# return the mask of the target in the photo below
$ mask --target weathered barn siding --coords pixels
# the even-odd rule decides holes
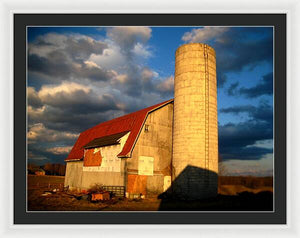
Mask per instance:
[[[70,161],[66,163],[66,167],[65,182],[65,186],[69,186],[70,190],[71,189],[81,188],[82,175],[83,161]]]
[[[96,184],[108,185],[113,186],[125,186],[125,173],[124,175],[125,160],[120,158],[121,162],[120,167],[120,172],[111,172],[95,171],[96,169],[88,171],[83,171],[83,161],[67,162],[65,180],[65,186],[69,186],[70,189],[83,189],[85,190]]]
[[[163,107],[150,113],[149,114],[145,122],[132,153],[132,157],[127,159],[127,170],[128,174],[127,189],[127,193],[138,193],[139,190],[142,194],[146,193],[147,195],[154,194],[158,194],[164,192],[164,186],[165,176],[171,176],[171,170],[172,140],[173,105],[172,103],[171,103]],[[142,156],[149,157],[153,157],[153,175],[144,175],[139,172],[139,157]],[[145,127],[148,127],[148,131],[145,131]],[[141,184],[145,187],[140,188]],[[140,186],[138,190],[136,186]]]
[[[89,149],[85,150],[85,156],[84,161],[81,161],[81,167],[72,165],[73,162],[67,162],[67,169],[71,170],[67,175],[66,173],[66,179],[65,186],[69,185],[71,188],[87,189],[96,184],[102,185],[115,186],[125,186],[125,160],[117,157],[118,154],[122,149],[129,135],[129,132],[120,139],[120,144],[107,146],[96,148]],[[81,171],[76,178],[72,175],[78,173],[73,171],[73,167],[74,168]]]
[[[124,175],[125,160],[120,158],[116,158],[121,161],[120,162],[120,168],[119,172],[103,171],[96,171],[97,168],[93,168],[94,170],[90,169],[93,167],[89,167],[90,171],[84,170],[82,176],[82,181],[81,188],[83,189],[87,189],[96,184],[111,186],[125,186],[125,173]]]

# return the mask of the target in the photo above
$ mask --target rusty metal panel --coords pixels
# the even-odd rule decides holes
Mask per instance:
[[[128,175],[128,179],[127,190],[128,193],[137,194],[141,194],[146,195],[147,185],[147,176],[143,175]]]
[[[104,200],[108,200],[110,199],[110,195],[109,192],[105,192],[103,193],[95,193],[90,195],[92,195],[91,200],[94,201]]]
[[[89,149],[85,150],[84,161],[84,166],[101,166],[102,160],[103,156],[102,158],[101,151],[99,149],[95,148],[96,149]]]

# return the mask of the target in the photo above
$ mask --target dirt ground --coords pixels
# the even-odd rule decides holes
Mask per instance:
[[[59,188],[63,182],[64,177],[52,176],[28,176],[28,210],[31,211],[271,211],[273,208],[273,191],[272,187],[249,188],[241,185],[223,185],[219,187],[219,195],[215,198],[203,200],[191,201],[180,201],[169,198],[163,196],[144,199],[137,199],[115,198],[108,201],[98,202],[94,203],[84,199],[79,199],[82,194],[60,191],[46,195],[45,191],[51,191],[55,188]]]

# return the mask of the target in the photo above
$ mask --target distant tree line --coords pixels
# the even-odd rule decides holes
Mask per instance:
[[[40,169],[42,169],[45,171],[46,175],[54,175],[63,176],[65,175],[66,165],[62,164],[58,164],[54,163],[55,164],[49,163],[47,163],[47,164],[39,166],[40,165],[32,164],[28,164],[28,174],[36,174],[34,173]]]
[[[273,186],[273,178],[272,176],[268,177],[262,177],[244,176],[218,176],[219,185],[242,185],[246,187],[252,188],[256,188],[264,186]]]

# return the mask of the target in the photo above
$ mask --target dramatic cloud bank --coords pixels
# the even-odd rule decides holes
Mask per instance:
[[[273,37],[272,27],[182,27],[178,28],[134,27],[124,27],[83,28],[75,30],[70,28],[64,32],[59,29],[51,28],[33,34],[29,30],[28,55],[28,76],[27,99],[28,133],[27,131],[29,161],[40,164],[51,162],[63,162],[81,132],[97,124],[172,98],[174,89],[174,54],[177,47],[183,43],[196,42],[207,43],[215,49],[217,58],[218,99],[219,121],[219,147],[220,159],[230,167],[232,174],[242,174],[247,172],[241,167],[249,165],[249,175],[260,166],[265,167],[259,171],[263,174],[268,174],[272,171],[273,135]]]
[[[246,113],[248,117],[247,121],[238,123],[236,124],[230,123],[220,126],[219,127],[219,150],[222,160],[230,159],[249,160],[256,160],[261,158],[265,155],[273,152],[273,148],[268,147],[260,143],[260,142],[273,139],[273,108],[269,105],[263,102],[262,101],[258,107],[247,105],[231,107],[220,109],[220,113],[227,113],[234,114],[238,115],[242,113]]]
[[[39,36],[28,45],[28,87],[27,91],[28,101],[28,136],[29,150],[31,157],[38,157],[51,161],[56,155],[65,156],[69,148],[75,141],[80,132],[102,122],[143,108],[173,97],[173,76],[161,77],[155,71],[144,64],[145,60],[152,56],[151,48],[147,43],[151,37],[152,30],[148,27],[115,27],[106,29],[106,36],[98,39],[81,34],[48,33]]]
[[[226,73],[240,72],[247,68],[253,68],[264,62],[271,62],[273,59],[273,41],[272,28],[266,29],[267,28],[235,27],[205,27],[193,29],[183,35],[182,40],[186,42],[207,43],[213,46],[216,52],[217,58],[217,65],[218,87],[223,87],[227,80]],[[257,37],[253,36],[257,35]]]

